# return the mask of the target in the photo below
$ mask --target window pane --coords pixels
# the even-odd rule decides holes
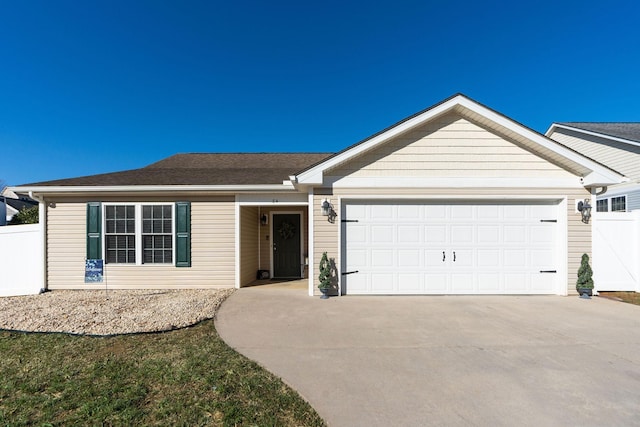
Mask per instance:
[[[611,211],[626,211],[626,197],[624,196],[620,196],[618,197],[613,197],[611,200]]]
[[[602,200],[597,200],[596,205],[597,209],[597,212],[608,212],[608,200],[606,199]]]
[[[171,205],[149,205],[143,207],[142,239],[143,249],[143,263],[168,263],[172,262],[171,256],[166,256],[167,249],[170,253],[173,239],[172,233],[171,210]]]
[[[131,205],[114,205],[105,207],[105,241],[106,263],[135,263],[135,206]]]

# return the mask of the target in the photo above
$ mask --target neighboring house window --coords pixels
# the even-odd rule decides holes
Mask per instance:
[[[618,211],[626,212],[626,196],[620,196],[618,197],[612,197],[611,200],[611,212]]]
[[[135,205],[110,205],[105,207],[105,251],[106,263],[123,263],[127,264],[136,262],[136,246],[135,223]]]
[[[172,206],[168,205],[146,205],[142,207],[142,233],[143,263],[172,263],[173,257],[173,236],[172,213]]]
[[[596,205],[596,211],[599,212],[608,212],[608,204],[609,200],[607,199],[600,199],[602,200],[597,200]]]

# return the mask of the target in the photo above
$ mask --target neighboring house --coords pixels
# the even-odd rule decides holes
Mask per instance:
[[[629,181],[621,184],[606,186],[598,191],[594,210],[601,212],[631,211],[640,208],[640,123],[612,123],[569,122],[565,123],[553,123],[546,133],[548,137],[561,143],[587,156],[616,170],[628,177]]]
[[[32,199],[27,195],[13,192],[7,187],[2,191],[1,196],[4,198],[4,202],[6,207],[5,216],[6,214],[6,223],[8,224],[13,218],[13,216],[23,209],[27,209],[32,207],[38,205],[38,202]],[[0,198],[0,203],[2,203],[3,199]]]
[[[572,294],[582,253],[591,253],[591,224],[583,223],[575,206],[598,188],[624,182],[624,176],[462,95],[455,95],[335,154],[308,153],[179,154],[135,170],[31,184],[18,187],[14,191],[30,192],[46,207],[45,224],[47,263],[46,282],[49,289],[93,288],[83,282],[85,258],[104,258],[107,286],[114,288],[217,288],[246,286],[255,281],[258,270],[267,270],[271,277],[298,279],[308,277],[309,294],[317,294],[318,265],[324,250],[335,261],[335,277],[343,294]]]

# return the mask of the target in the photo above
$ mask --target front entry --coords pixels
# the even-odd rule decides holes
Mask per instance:
[[[273,275],[274,278],[301,278],[301,215],[297,213],[273,213],[272,225],[273,247],[272,245]]]

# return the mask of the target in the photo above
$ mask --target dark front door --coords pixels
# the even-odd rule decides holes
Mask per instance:
[[[301,255],[300,214],[274,214],[272,222],[273,226],[272,234],[273,238],[273,278],[301,278]]]

